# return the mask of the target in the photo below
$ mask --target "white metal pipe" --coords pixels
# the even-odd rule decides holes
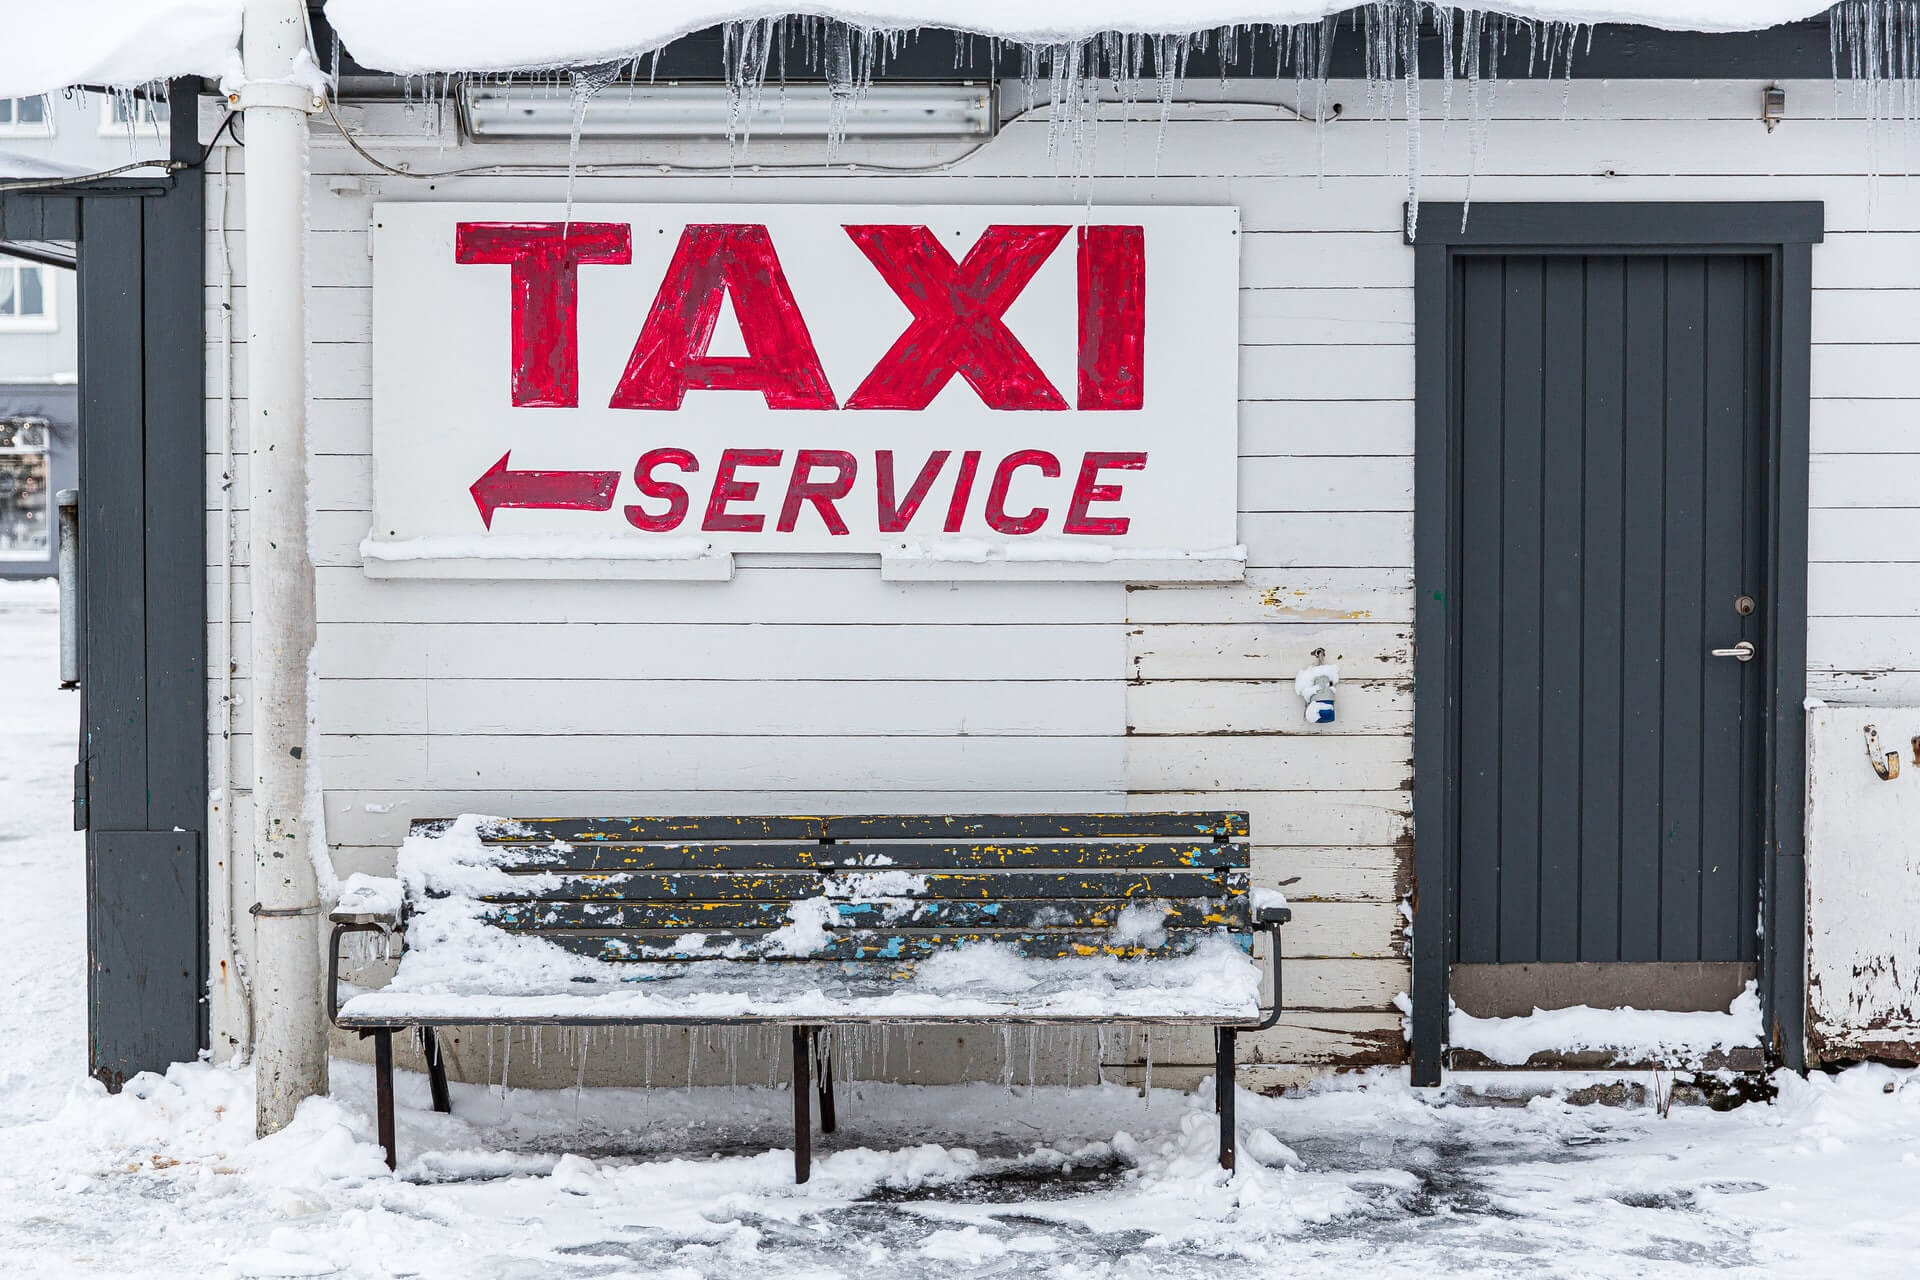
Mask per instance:
[[[315,636],[314,574],[309,551],[307,509],[306,214],[310,93],[296,84],[309,65],[302,0],[246,0],[243,22],[244,83],[238,92],[246,142],[246,279],[248,298],[249,541],[251,562],[254,858],[258,952],[254,978],[256,1121],[262,1136],[289,1124],[300,1101],[327,1089],[327,1031],[322,1010],[320,908],[316,871],[307,825],[309,664]]]

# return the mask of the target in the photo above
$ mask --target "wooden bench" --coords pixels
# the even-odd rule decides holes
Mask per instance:
[[[344,899],[332,917],[329,1011],[334,1023],[374,1039],[379,1136],[391,1168],[395,1163],[392,1037],[408,1027],[420,1029],[436,1111],[452,1109],[434,1028],[452,1025],[791,1025],[796,1180],[809,1177],[812,1080],[817,1070],[822,1132],[834,1131],[831,1060],[819,1050],[822,1026],[949,1023],[1210,1025],[1215,1030],[1221,1165],[1234,1164],[1233,1066],[1236,1032],[1273,1026],[1280,1008],[1279,929],[1291,916],[1278,902],[1255,910],[1249,885],[1248,818],[1244,813],[467,820],[459,876],[432,870],[456,824],[450,820],[416,821],[400,862],[408,892],[383,902]],[[533,997],[484,967],[463,980],[465,996],[368,991],[339,1004],[340,941],[350,931],[385,931],[418,953],[426,910],[450,905],[512,936],[537,938],[590,963],[560,990]],[[991,942],[1032,961],[1102,962],[1044,966],[1041,972],[1112,974],[1118,996],[1096,1012],[1063,996],[961,997],[905,1011],[862,1011],[876,992],[912,991],[916,964],[957,949]],[[845,987],[844,1002],[797,1011],[777,1005],[718,1015],[700,1009],[701,982],[719,966],[752,987],[796,974]],[[1229,944],[1247,955],[1248,982],[1234,1007],[1207,1008],[1207,992],[1145,985],[1137,1002],[1127,997],[1127,982],[1181,971],[1148,968]],[[1261,1008],[1251,947],[1256,931],[1270,934],[1271,1007]],[[468,865],[493,878],[474,892]],[[693,993],[687,1012],[672,1003],[681,988]]]

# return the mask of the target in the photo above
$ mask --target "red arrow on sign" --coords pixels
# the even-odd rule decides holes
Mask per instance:
[[[494,512],[501,507],[606,511],[612,507],[620,473],[616,471],[566,471],[508,470],[510,450],[469,488],[486,527],[490,530]]]

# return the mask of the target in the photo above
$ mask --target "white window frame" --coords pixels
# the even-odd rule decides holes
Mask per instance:
[[[54,332],[59,329],[57,285],[52,269],[41,264],[0,256],[0,272],[37,272],[41,280],[42,312],[34,315],[14,315],[0,314],[0,333],[37,333]],[[16,280],[15,289],[18,296],[18,284]]]
[[[155,140],[165,139],[167,127],[154,116],[154,100],[139,96],[101,95],[98,136],[111,138],[144,137],[150,133]],[[134,123],[115,118],[116,108],[123,102],[130,103],[135,114]]]
[[[0,137],[49,137],[55,134],[55,111],[51,95],[23,95],[7,99],[16,103],[30,98],[40,98],[45,104],[44,118],[40,123],[26,124],[19,122],[17,106],[13,114],[16,118],[0,122]]]

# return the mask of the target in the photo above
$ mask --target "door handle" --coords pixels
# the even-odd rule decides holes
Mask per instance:
[[[1743,663],[1752,661],[1756,655],[1755,645],[1750,640],[1742,640],[1732,647],[1728,648],[1718,648],[1710,651],[1712,657],[1729,657]]]

